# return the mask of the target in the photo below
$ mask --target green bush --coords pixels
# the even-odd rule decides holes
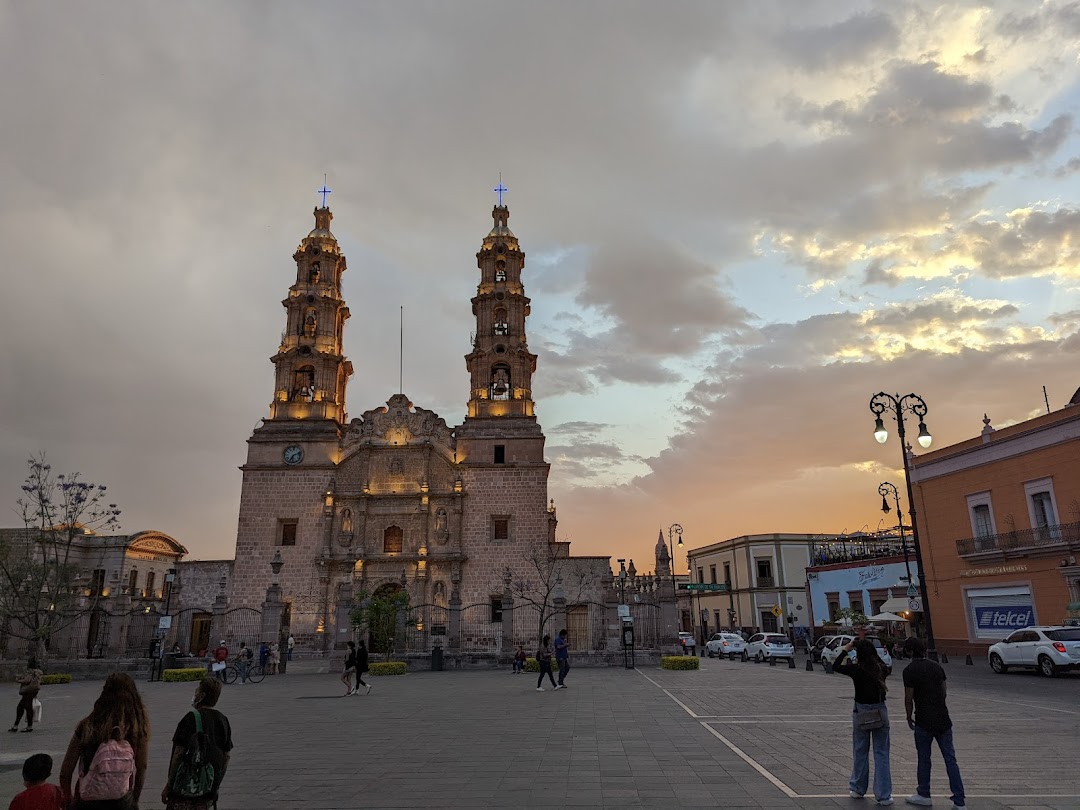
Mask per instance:
[[[196,668],[164,669],[161,679],[165,682],[189,682],[198,681],[208,674],[207,668]]]
[[[407,673],[407,666],[406,662],[396,661],[382,662],[371,664],[368,675],[376,676],[403,675]]]
[[[695,656],[663,656],[661,660],[661,668],[668,670],[696,670],[700,669],[700,660]]]
[[[528,657],[525,662],[524,671],[528,672],[537,673],[540,671],[539,663],[535,657]]]
[[[58,673],[43,675],[40,679],[40,684],[45,685],[66,684],[72,682],[72,675],[68,674],[62,674]]]

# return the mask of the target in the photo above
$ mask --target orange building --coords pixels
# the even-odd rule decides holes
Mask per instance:
[[[981,436],[918,457],[912,460],[912,483],[937,649],[949,652],[981,652],[1019,627],[1080,620],[1080,389],[1066,408],[995,431],[987,418]]]

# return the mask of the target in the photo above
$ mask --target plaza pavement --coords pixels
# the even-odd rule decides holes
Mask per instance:
[[[848,799],[851,685],[844,677],[805,672],[801,657],[798,669],[705,659],[699,672],[609,669],[572,669],[566,690],[535,692],[535,676],[493,672],[415,672],[403,677],[374,678],[372,695],[343,698],[337,675],[296,670],[257,684],[226,686],[220,706],[233,723],[236,750],[221,794],[220,810],[297,808],[746,807],[870,809],[874,803]],[[1080,675],[1051,681],[1027,674],[996,676],[980,665],[947,664],[958,754],[972,808],[1080,808],[1080,733]],[[18,768],[29,753],[47,751],[59,762],[75,722],[90,710],[101,683],[83,682],[43,688],[44,721],[34,734],[0,734],[0,808],[21,787]],[[189,705],[194,685],[139,682],[152,715],[151,765],[141,808],[158,808],[173,727]],[[897,807],[914,788],[915,749],[903,719],[900,667],[891,680],[892,762]],[[944,767],[935,760],[933,788],[937,807],[949,807]],[[11,685],[7,703],[12,714],[18,696]]]

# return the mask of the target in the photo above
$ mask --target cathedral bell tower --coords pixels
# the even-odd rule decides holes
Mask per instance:
[[[275,367],[275,396],[270,408],[270,421],[299,419],[332,420],[342,425],[345,420],[345,388],[353,367],[343,354],[343,327],[350,314],[341,295],[341,278],[346,268],[346,261],[334,236],[329,229],[332,215],[328,207],[314,209],[315,227],[301,242],[293,256],[296,266],[296,280],[282,304],[288,315],[278,351],[271,359]]]
[[[509,209],[501,204],[492,208],[494,226],[484,239],[477,257],[480,279],[476,295],[472,300],[472,310],[476,320],[472,350],[465,358],[471,381],[471,390],[466,419],[457,432],[459,461],[468,464],[543,463],[544,437],[536,421],[532,393],[532,377],[536,369],[536,355],[529,352],[526,335],[526,319],[530,311],[530,299],[525,296],[521,278],[525,258],[517,239],[508,226]]]

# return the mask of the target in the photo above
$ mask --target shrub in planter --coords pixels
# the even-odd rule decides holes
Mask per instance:
[[[700,669],[700,659],[695,656],[663,656],[661,660],[661,668],[668,670],[696,670]]]
[[[162,680],[165,682],[187,682],[198,681],[208,674],[207,668],[202,667],[197,668],[165,669],[162,674]]]
[[[40,684],[45,685],[66,684],[72,682],[72,674],[65,674],[57,673],[44,675],[40,679]]]
[[[368,675],[376,676],[403,675],[407,673],[407,666],[406,662],[396,661],[382,662],[371,664]]]
[[[540,670],[539,663],[535,657],[528,657],[525,662],[524,671],[534,673],[539,673]]]

